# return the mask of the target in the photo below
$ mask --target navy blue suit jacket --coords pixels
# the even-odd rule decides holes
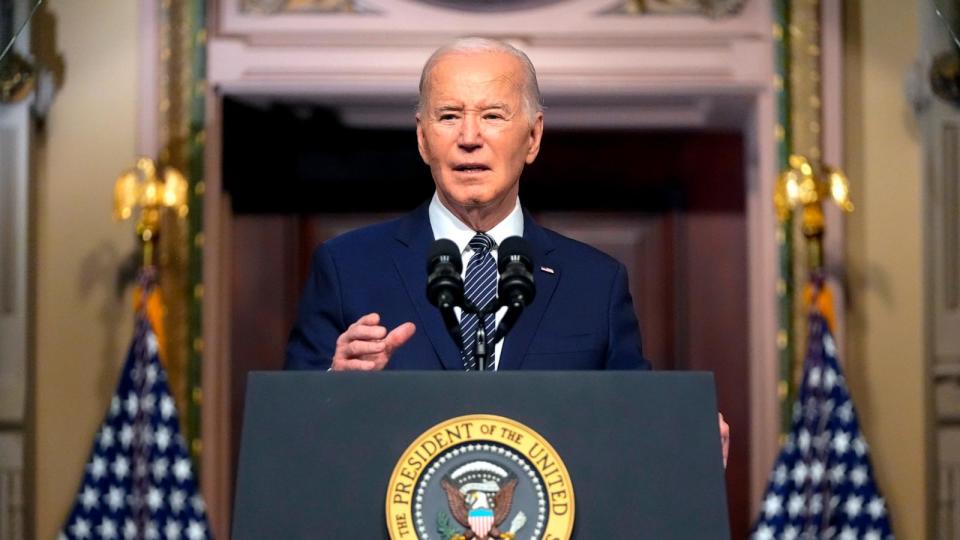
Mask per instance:
[[[405,217],[353,231],[324,243],[315,251],[309,276],[286,351],[286,369],[327,369],[331,364],[337,338],[351,324],[367,313],[379,312],[382,325],[390,329],[410,320],[418,328],[409,341],[395,352],[385,369],[440,369],[463,370],[460,352],[445,328],[440,313],[426,298],[426,262],[428,251],[434,240],[426,203]],[[526,308],[503,343],[499,365],[500,370],[523,369],[575,370],[580,369],[650,369],[642,354],[640,334],[623,265],[598,250],[539,226],[524,212],[524,238],[529,244],[534,261],[535,301]]]

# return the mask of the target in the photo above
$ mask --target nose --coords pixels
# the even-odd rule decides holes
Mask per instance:
[[[480,126],[477,115],[468,113],[464,115],[461,125],[458,141],[458,146],[463,150],[468,152],[476,149],[483,145],[483,141]]]

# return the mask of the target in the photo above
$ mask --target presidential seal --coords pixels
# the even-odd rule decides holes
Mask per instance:
[[[427,430],[409,446],[399,460],[391,477],[386,496],[386,522],[392,540],[569,540],[573,528],[575,503],[572,483],[563,462],[550,444],[532,429],[511,419],[490,415],[470,415],[450,419]]]

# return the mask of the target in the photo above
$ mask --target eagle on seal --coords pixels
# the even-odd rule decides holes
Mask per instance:
[[[460,537],[464,540],[482,540],[493,539],[512,540],[514,535],[507,532],[501,532],[498,527],[504,522],[509,514],[515,489],[517,485],[517,478],[512,478],[504,484],[492,499],[485,493],[481,491],[471,491],[465,495],[452,483],[445,479],[440,483],[446,493],[451,512],[456,521],[462,526],[466,528],[464,535]]]

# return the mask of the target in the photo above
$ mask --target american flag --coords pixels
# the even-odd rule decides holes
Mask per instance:
[[[809,338],[802,382],[798,398],[793,407],[792,428],[781,450],[771,475],[758,519],[751,534],[752,540],[793,539],[886,540],[893,537],[886,504],[877,487],[868,454],[868,446],[862,435],[845,380],[836,357],[836,347],[824,316],[814,309],[809,318]]]
[[[159,361],[157,339],[142,308],[137,317],[134,337],[118,384],[105,419],[97,433],[75,504],[58,538],[65,539],[130,539],[197,540],[211,538],[203,500],[198,490],[194,471],[184,440],[180,434],[175,403],[169,391],[165,372]]]

